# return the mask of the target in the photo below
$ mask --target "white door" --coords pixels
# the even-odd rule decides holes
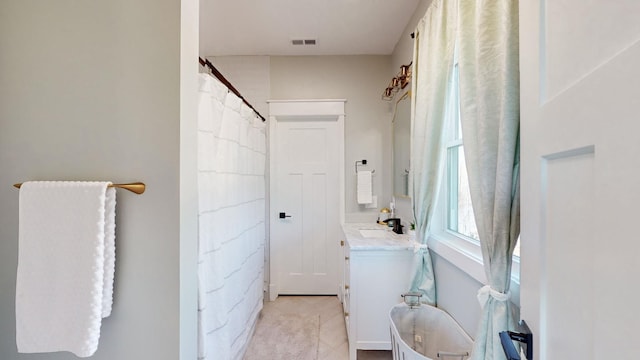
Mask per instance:
[[[520,1],[521,81],[522,200],[521,267],[521,318],[527,321],[534,334],[534,358],[551,360],[570,359],[635,359],[640,357],[640,341],[635,340],[640,320],[640,240],[636,226],[640,223],[640,62],[640,2],[635,0],[613,1],[530,1]]]
[[[339,244],[344,202],[344,101],[313,101],[305,102],[270,102],[271,136],[271,248],[271,271],[270,298],[274,299],[279,294],[337,294],[339,285]]]

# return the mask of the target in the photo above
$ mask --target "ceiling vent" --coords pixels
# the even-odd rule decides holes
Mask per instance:
[[[317,40],[315,39],[292,39],[291,42],[292,45],[315,45],[317,44]]]

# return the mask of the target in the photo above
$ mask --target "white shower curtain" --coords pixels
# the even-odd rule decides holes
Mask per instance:
[[[263,287],[265,236],[265,177],[266,147],[265,126],[255,113],[221,83],[207,74],[200,74],[198,129],[199,241],[199,359],[216,360],[241,359],[245,351],[263,301]]]

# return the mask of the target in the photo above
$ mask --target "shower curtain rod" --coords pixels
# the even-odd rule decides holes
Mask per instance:
[[[263,122],[266,121],[264,117],[243,97],[240,93],[215,67],[209,60],[199,57],[199,62],[203,67],[207,67],[210,71],[211,69],[212,74],[226,86],[246,104],[250,108],[256,113],[258,117],[260,117]]]

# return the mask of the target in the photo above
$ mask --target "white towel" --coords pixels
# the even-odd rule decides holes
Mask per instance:
[[[107,188],[106,191],[105,208],[104,245],[104,270],[102,312],[102,318],[106,318],[111,314],[113,299],[113,286],[115,271],[115,219],[116,197],[116,188]]]
[[[107,187],[110,182],[26,182],[21,186],[19,210],[19,247],[16,292],[16,340],[19,353],[32,353],[69,351],[80,357],[89,357],[97,350],[102,317],[110,315],[115,264],[115,189]]]
[[[373,202],[372,193],[372,172],[370,171],[363,170],[357,172],[357,200],[358,204],[370,204]]]

